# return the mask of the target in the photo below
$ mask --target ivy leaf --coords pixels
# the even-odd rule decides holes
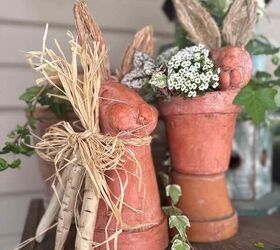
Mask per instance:
[[[0,159],[0,171],[2,171],[8,168],[8,163],[6,162],[7,161],[1,158]]]
[[[21,164],[21,160],[20,159],[16,159],[18,160],[14,160],[10,165],[9,163],[9,167],[14,168],[18,168],[20,165]]]
[[[248,44],[246,46],[247,51],[252,55],[263,55],[263,54],[267,55],[271,55],[275,54],[279,52],[279,48],[273,45],[266,37],[262,36],[259,36],[255,38],[250,40]]]
[[[265,246],[263,242],[261,241],[259,241],[254,244],[256,248],[260,249],[264,249]]]
[[[159,176],[161,180],[163,185],[164,185],[164,187],[168,186],[170,182],[170,179],[168,175],[162,171],[158,173]]]
[[[170,228],[174,228],[175,227],[179,233],[182,239],[186,240],[186,228],[191,226],[188,218],[186,216],[182,215],[173,215],[169,217],[169,226]]]
[[[32,86],[34,87],[27,88],[25,92],[26,93],[24,93],[18,98],[21,100],[27,102],[32,102],[33,99],[38,95],[42,88],[42,85],[41,87],[39,86]]]
[[[171,198],[172,203],[174,204],[172,205],[176,205],[177,204],[179,200],[181,195],[182,195],[181,187],[179,185],[173,184],[171,185],[167,185],[166,188],[166,196]]]
[[[178,208],[174,206],[163,206],[162,209],[165,214],[169,217],[172,215],[181,215],[182,213],[182,211]]]
[[[277,90],[267,87],[255,88],[252,86],[248,85],[248,86],[241,90],[240,92],[235,99],[233,103],[243,106],[245,111],[253,121],[256,125],[258,125],[262,122],[263,122],[265,118],[265,114],[267,110],[275,110],[277,109],[277,105],[275,101],[275,97],[277,93]]]
[[[273,55],[271,60],[274,65],[278,65],[280,62],[280,56],[278,55]]]
[[[271,74],[268,73],[263,71],[257,71],[256,74],[256,78],[257,78],[261,80],[267,80],[271,79]]]
[[[280,77],[280,66],[279,66],[275,69],[274,74],[275,76]]]
[[[173,243],[172,242],[171,250],[190,250],[190,246],[185,242],[179,239],[175,239]]]

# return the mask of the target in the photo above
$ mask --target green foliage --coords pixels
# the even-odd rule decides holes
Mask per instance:
[[[179,239],[175,239],[172,244],[171,249],[172,250],[190,250],[190,246],[185,242]]]
[[[226,13],[227,13],[228,9],[232,2],[232,0],[217,0],[213,1],[205,0],[200,0],[201,3],[208,11],[215,20],[219,26],[222,26],[222,22]]]
[[[237,96],[234,103],[244,107],[244,109],[247,114],[253,121],[256,125],[258,125],[262,122],[264,121],[266,112],[267,111],[269,110],[274,111],[278,108],[275,101],[275,97],[277,93],[275,89],[267,87],[249,85],[243,89]]]
[[[50,109],[58,118],[63,118],[63,115],[72,109],[71,108],[70,103],[52,96],[50,94],[55,94],[54,88],[49,85],[45,85],[41,86],[34,86],[27,89],[19,98],[20,100],[24,101],[26,105],[27,119],[26,123],[21,126],[17,125],[17,127],[9,133],[8,137],[9,141],[5,142],[4,146],[0,152],[1,155],[5,155],[9,154],[18,155],[30,156],[34,153],[34,149],[30,146],[32,137],[31,132],[35,127],[38,120],[34,113],[38,105],[39,106],[43,106]],[[0,172],[9,168],[18,168],[21,163],[20,159],[13,160],[12,162],[9,162],[3,158],[0,158]]]
[[[247,45],[246,44],[246,48],[251,55],[273,55],[279,52],[279,47],[277,47],[270,42],[266,37],[262,35],[258,35],[251,39]]]
[[[171,215],[169,218],[169,227],[172,228],[176,228],[176,229],[179,233],[180,237],[184,240],[186,240],[186,228],[189,227],[190,227],[190,223],[187,217],[183,215]]]
[[[250,119],[257,125],[261,124],[265,119],[267,111],[268,112],[274,111],[278,108],[276,103],[275,98],[278,92],[276,86],[280,86],[280,58],[278,54],[279,48],[272,44],[265,36],[260,35],[253,38],[248,44],[246,48],[253,55],[271,55],[271,61],[276,67],[273,73],[273,75],[267,72],[257,72],[250,82],[245,88],[240,91],[235,100],[235,103],[243,107],[244,107],[244,111],[243,116]]]
[[[179,200],[181,195],[182,195],[182,192],[180,186],[178,185],[172,184],[174,185],[167,185],[166,188],[166,196],[171,198],[172,203],[175,205],[177,204]]]
[[[177,229],[175,230],[179,233],[171,240],[171,249],[174,250],[189,250],[190,248],[190,244],[187,238],[186,232],[186,228],[191,226],[188,218],[184,215],[183,215],[181,210],[175,206],[178,202],[182,193],[181,189],[179,185],[171,184],[170,183],[170,179],[168,175],[164,173],[160,172],[160,176],[162,180],[165,185],[166,197],[168,197],[170,201],[170,206],[166,206],[162,207],[162,208],[164,212],[169,218],[169,227],[172,228]]]
[[[264,243],[261,241],[259,241],[254,244],[257,249],[264,249],[265,247]]]

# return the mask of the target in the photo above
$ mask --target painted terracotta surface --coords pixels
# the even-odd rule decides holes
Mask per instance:
[[[166,248],[168,244],[168,232],[166,219],[161,209],[158,188],[151,153],[151,149],[150,145],[143,145],[141,146],[127,146],[127,149],[134,153],[139,165],[128,154],[124,167],[131,174],[127,174],[123,171],[113,172],[108,172],[108,183],[114,195],[118,196],[120,193],[119,176],[124,184],[127,179],[127,186],[125,190],[124,201],[125,203],[122,210],[122,216],[123,222],[127,224],[123,227],[123,231],[118,239],[118,250],[138,249],[149,250],[149,249],[162,250]],[[100,125],[103,133],[108,133],[111,135],[116,135],[120,132],[125,131],[132,133],[124,137],[127,139],[137,137],[142,137],[149,136],[155,128],[157,124],[158,114],[155,108],[145,103],[141,97],[134,91],[118,83],[104,83],[101,90]],[[95,241],[100,242],[104,241],[105,237],[105,227],[111,214],[103,202],[100,202],[94,238]],[[113,219],[108,228],[108,234],[111,235],[116,230],[116,221]],[[99,249],[105,249],[105,245],[98,248]],[[139,166],[141,166],[140,176],[139,174]],[[111,246],[114,242],[110,242]]]
[[[208,242],[224,240],[233,236],[237,233],[238,225],[237,215],[233,209],[229,198],[224,174],[228,168],[231,153],[232,141],[235,129],[236,121],[240,108],[233,104],[234,99],[242,87],[248,83],[252,74],[252,62],[249,54],[244,48],[232,47],[228,46],[211,52],[211,56],[215,63],[216,67],[220,67],[221,71],[220,78],[220,91],[211,92],[207,93],[203,96],[198,96],[191,99],[185,99],[181,97],[173,97],[168,101],[160,101],[159,106],[160,112],[165,121],[166,125],[173,170],[172,175],[172,182],[180,185],[182,189],[182,195],[178,207],[190,218],[191,226],[187,232],[189,240],[195,242]]]

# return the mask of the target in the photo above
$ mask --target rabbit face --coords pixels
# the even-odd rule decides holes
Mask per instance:
[[[249,82],[252,75],[252,71],[253,67],[251,58],[249,54],[246,49],[242,47],[227,46],[222,48],[215,50],[211,52],[211,57],[215,64],[215,66],[221,68],[220,79],[220,89],[225,90],[229,88],[241,88],[245,86]]]
[[[115,82],[106,82],[101,85],[100,96],[101,100],[100,105],[100,125],[102,132],[111,134],[112,135],[116,135],[121,132],[129,132],[134,135],[139,136],[148,136],[155,128],[157,124],[158,117],[158,113],[156,109],[145,102],[134,90],[130,89],[123,85]]]

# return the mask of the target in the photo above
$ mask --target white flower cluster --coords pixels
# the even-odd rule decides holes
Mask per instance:
[[[220,69],[216,70],[212,61],[209,57],[209,51],[202,45],[197,46],[186,47],[171,57],[167,64],[167,82],[164,86],[163,81],[164,78],[160,75],[161,73],[154,74],[149,83],[159,88],[166,87],[171,91],[188,97],[194,97],[198,94],[202,94],[203,93],[210,88],[215,89],[218,87]]]
[[[167,86],[167,76],[162,72],[155,72],[152,76],[150,80],[149,79],[149,84],[158,88],[166,88]]]
[[[174,47],[169,48],[165,50],[160,54],[158,56],[156,60],[157,65],[163,65],[167,64],[167,62],[172,58],[170,57],[174,56],[177,52],[178,54],[179,48],[178,46],[174,46]]]

